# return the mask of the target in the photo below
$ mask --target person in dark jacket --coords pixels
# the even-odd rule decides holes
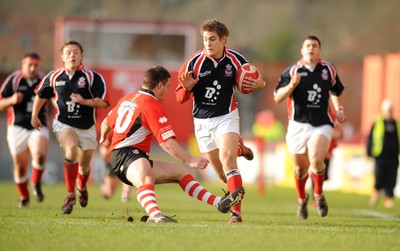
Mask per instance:
[[[375,162],[374,172],[375,178],[374,190],[370,200],[370,205],[375,207],[378,202],[382,191],[384,191],[385,197],[384,206],[391,209],[394,205],[393,201],[394,195],[394,189],[396,185],[397,176],[397,172],[399,161],[400,126],[400,122],[393,117],[393,106],[390,100],[384,100],[381,105],[381,113],[374,123],[368,136],[367,141],[367,155],[374,158]]]

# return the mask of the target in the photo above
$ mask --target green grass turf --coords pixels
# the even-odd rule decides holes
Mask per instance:
[[[89,185],[89,204],[87,208],[81,208],[77,203],[71,215],[62,215],[60,209],[66,193],[64,184],[44,185],[45,200],[41,205],[32,199],[29,208],[17,208],[17,193],[15,185],[10,182],[0,182],[0,250],[158,250],[289,250],[350,250],[357,251],[400,250],[400,200],[396,199],[396,208],[387,210],[380,204],[375,208],[369,208],[367,196],[334,192],[325,192],[329,207],[329,215],[324,218],[318,216],[316,210],[309,206],[309,218],[305,221],[296,220],[297,199],[295,189],[268,187],[264,196],[258,194],[255,185],[246,184],[246,194],[243,204],[244,224],[227,224],[230,214],[221,214],[214,208],[185,195],[177,184],[157,185],[156,190],[159,205],[166,214],[175,215],[179,223],[154,224],[139,222],[144,212],[134,196],[127,204],[120,201],[120,189],[109,201],[100,197],[100,184]],[[211,192],[221,195],[223,184],[218,182],[202,182]],[[133,222],[126,220],[130,215],[134,218]]]

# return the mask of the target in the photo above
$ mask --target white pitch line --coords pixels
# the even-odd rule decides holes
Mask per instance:
[[[363,215],[370,216],[383,219],[392,220],[400,220],[400,217],[394,215],[381,213],[369,210],[360,210],[359,213]]]

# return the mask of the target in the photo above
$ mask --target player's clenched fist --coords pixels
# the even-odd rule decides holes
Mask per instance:
[[[297,74],[294,74],[293,77],[292,77],[290,82],[289,85],[291,85],[291,91],[293,91],[297,86],[299,84],[301,80],[301,76]]]

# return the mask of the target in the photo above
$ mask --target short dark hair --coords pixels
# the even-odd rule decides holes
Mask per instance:
[[[34,52],[29,52],[31,53],[26,53],[23,57],[23,59],[27,58],[31,58],[34,59],[39,60],[41,59],[39,55],[38,54]]]
[[[77,45],[79,48],[81,52],[82,53],[83,53],[83,49],[82,45],[78,42],[74,40],[68,40],[64,42],[60,50],[61,53],[63,53],[64,48],[69,45]]]
[[[151,66],[145,73],[143,81],[143,85],[151,90],[152,90],[161,82],[165,85],[168,81],[168,80],[171,76],[167,69],[161,66]]]
[[[216,32],[220,38],[224,36],[229,36],[229,29],[221,22],[216,19],[212,19],[205,21],[205,22],[200,28],[200,32],[202,35],[204,31],[212,32]]]
[[[305,40],[313,40],[318,42],[320,48],[321,48],[321,44],[320,40],[317,36],[313,35],[308,35]]]

